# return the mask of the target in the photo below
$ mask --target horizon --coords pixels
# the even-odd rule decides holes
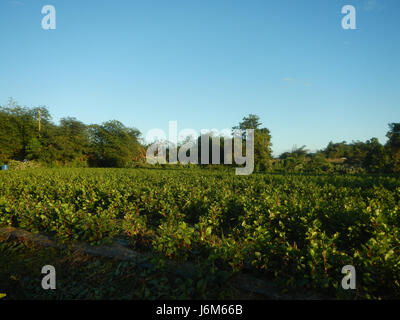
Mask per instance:
[[[6,1],[0,4],[0,28],[3,32],[3,49],[0,54],[0,103],[6,102],[9,97],[26,107],[46,106],[57,124],[62,117],[74,117],[86,124],[99,123],[114,119],[141,131],[143,137],[154,127],[168,132],[168,121],[178,120],[178,130],[191,127],[195,130],[232,128],[250,113],[259,115],[263,126],[271,131],[273,156],[303,145],[312,152],[326,147],[330,141],[339,142],[365,141],[374,137],[385,143],[388,123],[396,121],[400,116],[399,99],[400,44],[398,32],[400,24],[396,14],[400,8],[400,4],[394,0],[380,1],[350,1],[357,11],[357,30],[344,30],[341,26],[342,14],[341,9],[348,1],[321,3],[316,1],[300,4],[294,1],[268,2],[263,1],[237,2],[222,1],[218,2],[155,1],[151,3],[120,1],[107,1],[94,5],[72,1]],[[41,9],[47,3],[55,6],[57,14],[57,26],[55,30],[43,30]]]

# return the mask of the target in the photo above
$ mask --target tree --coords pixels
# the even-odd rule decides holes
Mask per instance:
[[[41,155],[43,155],[43,147],[38,138],[34,137],[29,141],[29,142],[26,149],[26,158],[30,160],[36,160],[40,159]]]
[[[337,159],[351,156],[351,151],[349,147],[346,143],[346,141],[343,141],[339,143],[334,143],[331,141],[325,149],[324,151],[323,151],[327,158],[333,159]]]
[[[87,128],[87,126],[83,123],[74,118],[69,117],[67,118],[62,118],[58,127],[55,133],[54,142],[57,147],[59,151],[60,157],[64,163],[70,161],[78,161],[85,162],[87,156],[89,151],[89,138]]]
[[[259,129],[259,127],[263,124],[259,122],[261,121],[260,120],[259,116],[253,114],[249,114],[248,117],[244,117],[238,126],[234,126],[233,129],[234,130],[238,130],[255,129],[253,130]]]
[[[47,124],[49,114],[46,108],[42,107],[31,109],[19,106],[11,97],[6,106],[0,107],[0,149],[2,150],[0,153],[1,157],[13,158],[21,160],[27,157],[27,148],[33,138],[38,137],[38,123],[35,114],[40,109],[44,116],[44,123]]]
[[[238,124],[240,125],[232,127],[234,135],[236,130],[243,130],[242,139],[246,139],[245,129],[254,129],[254,152],[255,170],[265,170],[270,168],[271,164],[272,152],[271,148],[272,144],[271,141],[271,137],[269,129],[265,128],[260,128],[261,124],[259,116],[252,114],[247,115],[249,116],[243,118],[243,120]],[[243,142],[243,151],[245,148],[245,142]]]
[[[361,166],[364,164],[366,156],[367,156],[369,149],[368,151],[368,146],[366,143],[359,141],[355,141],[357,142],[354,142],[348,146],[347,153],[345,153],[346,159],[346,163],[350,165]]]
[[[389,126],[389,130],[386,135],[388,139],[388,140],[385,146],[386,149],[390,158],[390,166],[392,171],[395,172],[400,172],[400,123],[390,123]]]
[[[379,143],[378,138],[372,138],[365,143],[367,151],[367,154],[364,159],[363,165],[367,170],[369,172],[375,173],[387,171],[388,169],[390,158],[383,145]]]
[[[63,164],[86,165],[89,158],[97,165],[112,166],[125,166],[132,161],[137,161],[145,157],[145,152],[139,141],[140,132],[135,129],[127,128],[121,123],[117,121],[110,121],[100,125],[88,126],[74,118],[64,118],[60,120],[60,124],[56,125],[51,122],[51,116],[46,107],[27,108],[19,106],[14,100],[10,99],[6,106],[0,106],[0,161],[4,162],[10,159],[21,160],[26,159],[35,160],[49,164]]]
[[[89,142],[92,149],[91,165],[110,167],[126,167],[133,163],[134,158],[138,156],[141,152],[140,144],[138,140],[141,132],[136,129],[126,127],[120,122],[116,120],[112,120],[104,123],[101,125],[91,125],[88,130],[89,138]]]
[[[304,146],[300,147],[294,146],[290,152],[286,152],[281,154],[279,158],[284,161],[284,167],[292,171],[302,170],[305,165],[307,152],[305,144]]]
[[[311,154],[309,155],[310,159],[308,163],[307,162],[306,167],[308,171],[317,172],[329,172],[332,168],[332,164],[328,162],[323,152],[316,152],[318,153]]]

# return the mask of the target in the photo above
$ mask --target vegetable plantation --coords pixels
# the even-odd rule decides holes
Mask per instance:
[[[216,270],[230,273],[245,272],[276,281],[287,290],[301,290],[322,293],[339,298],[384,299],[400,297],[400,178],[392,176],[364,175],[360,176],[340,175],[253,174],[248,176],[236,176],[234,172],[214,170],[186,169],[169,170],[157,169],[73,169],[63,168],[0,172],[0,226],[10,226],[51,236],[61,242],[84,241],[93,244],[109,243],[118,239],[126,241],[136,251],[153,253],[159,257],[180,262],[186,261],[209,266],[211,272]],[[343,277],[342,268],[347,265],[355,266],[357,290],[344,290],[341,284]]]

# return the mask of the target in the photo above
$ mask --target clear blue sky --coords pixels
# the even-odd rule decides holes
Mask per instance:
[[[388,122],[400,122],[400,1],[396,0],[281,0],[277,1],[257,0],[125,0],[45,0],[0,0],[0,104],[4,104],[10,96],[22,105],[30,107],[44,105],[48,107],[55,122],[66,116],[73,116],[86,123],[98,123],[116,118],[128,126],[134,126],[144,134],[152,128],[168,129],[168,120],[178,120],[179,129],[231,128],[249,113],[259,114],[263,124],[271,130],[274,154],[278,154],[297,146],[305,145],[312,150],[325,147],[329,141],[365,140],[375,136],[384,143]],[[343,30],[341,26],[341,7],[346,4],[353,4],[357,10],[357,30]],[[47,4],[55,5],[57,15],[57,29],[45,31],[41,27],[41,8]]]

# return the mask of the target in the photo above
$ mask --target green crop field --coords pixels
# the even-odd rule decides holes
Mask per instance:
[[[158,169],[69,169],[65,168],[0,172],[0,227],[10,226],[52,237],[61,243],[86,242],[94,245],[122,241],[135,251],[154,254],[160,261],[189,262],[199,265],[216,274],[225,273],[227,283],[231,274],[244,273],[272,280],[288,291],[316,292],[335,298],[400,298],[400,178],[385,176],[254,174],[247,176],[237,176],[228,171],[189,169],[168,170]],[[356,268],[357,290],[343,290],[341,283],[344,276],[341,268],[350,264]]]

